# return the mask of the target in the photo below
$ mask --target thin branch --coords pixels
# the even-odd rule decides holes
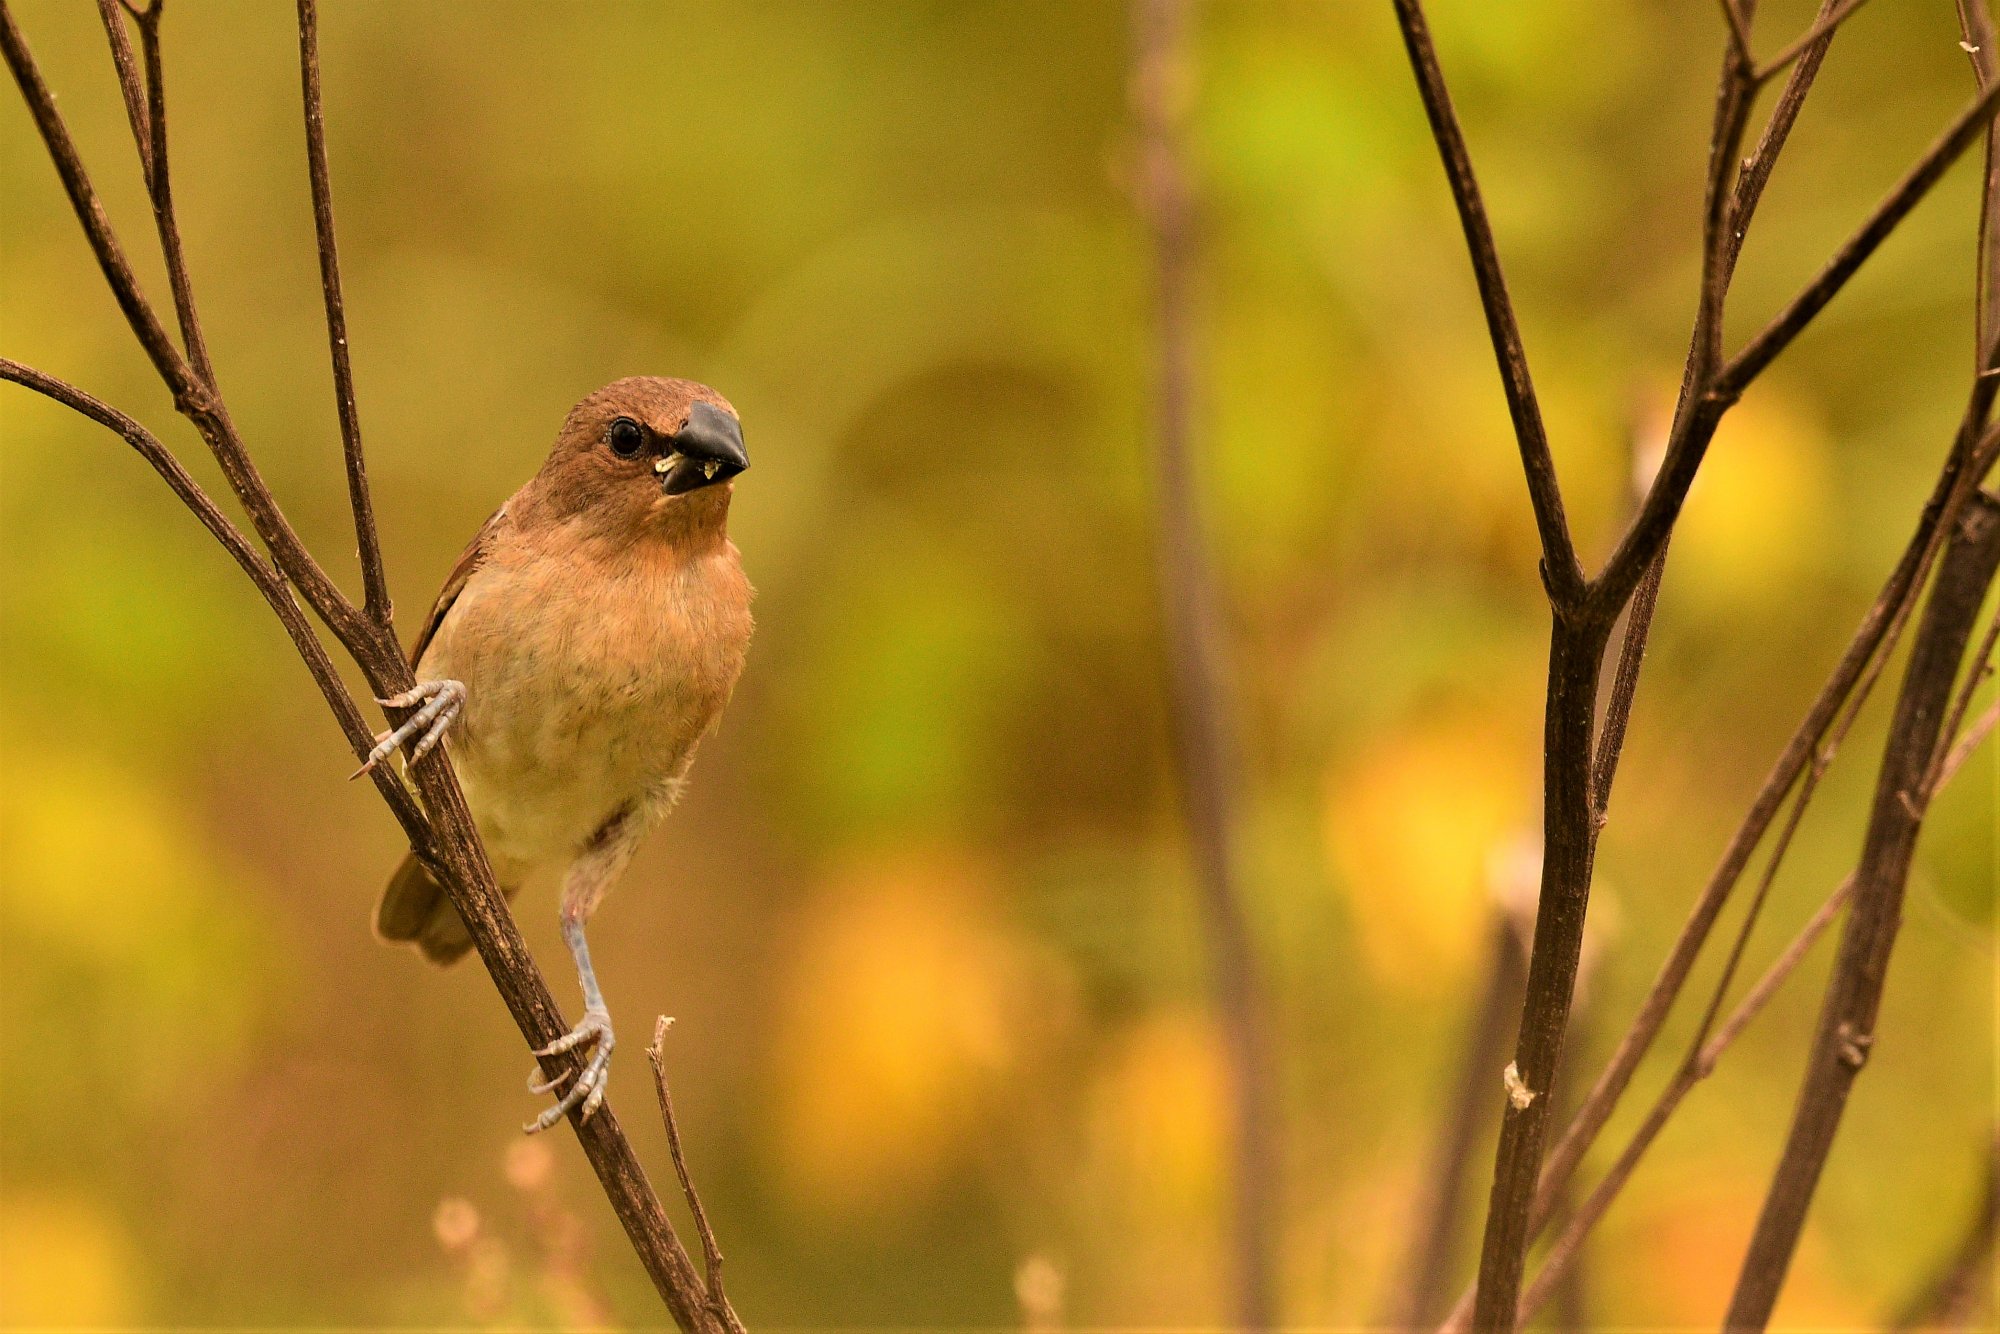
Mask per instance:
[[[1848,18],[1866,4],[1869,0],[1842,0],[1824,11],[1811,28],[1783,49],[1769,61],[1757,68],[1755,78],[1759,84],[1767,82],[1803,56],[1807,50],[1831,37],[1836,29]]]
[[[1594,821],[1601,827],[1608,811],[1609,801],[1628,725],[1665,564],[1666,550],[1663,546],[1637,588],[1631,604],[1625,633],[1592,766],[1591,798]]]
[[[2000,334],[2000,239],[1994,234],[2000,230],[2000,145],[1989,126],[1986,147],[1976,263],[1975,363],[1984,368],[1996,351],[1996,340]],[[1986,88],[2000,80],[2000,38],[1985,0],[1958,0],[1957,7],[1962,39],[1974,71],[1977,87]]]
[[[654,1072],[656,1093],[668,1141],[670,1155],[699,1237],[703,1253],[705,1282],[709,1309],[726,1324],[734,1324],[736,1318],[727,1300],[722,1279],[723,1256],[686,1163],[664,1063],[664,1042],[672,1019],[662,1014],[657,1018],[653,1043],[646,1051]]]
[[[1501,376],[1541,540],[1544,579],[1557,606],[1574,604],[1583,593],[1585,580],[1569,530],[1560,487],[1518,325],[1468,151],[1456,117],[1419,0],[1394,0],[1395,10],[1431,129],[1459,214]]]
[[[197,427],[274,561],[298,589],[315,614],[356,657],[373,659],[381,646],[379,631],[352,607],[300,541],[252,463],[211,382],[197,373],[178,351],[140,289],[47,86],[5,0],[0,0],[0,52],[17,82],[102,271],[138,340],[174,397],[176,407]],[[157,111],[150,129],[155,148],[165,140]],[[154,178],[166,176],[161,154],[154,152]]]
[[[1726,1320],[1730,1330],[1763,1330],[1776,1302],[1852,1084],[1867,1059],[1901,910],[1901,902],[1924,811],[1922,786],[1936,748],[1944,714],[1978,611],[2000,562],[2000,503],[1976,492],[1953,527],[1911,655],[1891,727],[1856,879],[1854,906],[1845,929],[1788,1140],[1744,1260]]]
[[[151,153],[151,140],[147,109],[123,16],[124,12],[117,0],[99,0],[99,11],[110,45],[132,136],[140,151],[143,177],[150,197],[152,190],[153,167]]]
[[[248,456],[212,383],[183,360],[141,293],[45,83],[5,2],[0,0],[0,51],[14,75],[107,281],[147,355],[219,462],[270,554],[269,564],[260,558],[143,427],[57,380],[12,362],[0,362],[0,373],[113,429],[139,449],[246,571],[287,628],[359,755],[368,744],[366,727],[285,586],[273,584],[280,573],[340,640],[377,694],[395,694],[412,684],[411,669],[386,619],[378,625],[347,602],[296,536]],[[544,1048],[568,1029],[505,904],[443,747],[408,768],[421,809],[385,770],[375,779],[418,854],[445,887],[507,1007],[530,1047]],[[573,1109],[570,1122],[635,1250],[677,1324],[702,1334],[734,1334],[741,1326],[709,1309],[704,1288],[608,1104],[586,1122]],[[154,61],[147,128],[157,211],[172,216],[164,190],[164,108]],[[570,1051],[540,1059],[546,1076],[575,1075],[580,1058]],[[157,1],[149,10],[132,10],[145,36],[158,13]],[[169,242],[168,263],[184,275],[176,244]],[[189,317],[193,312],[192,291],[176,286]],[[356,511],[357,531],[372,529],[371,515]]]
[[[1155,446],[1158,575],[1165,633],[1176,764],[1217,1008],[1228,1055],[1233,1124],[1236,1323],[1246,1330],[1270,1329],[1276,1322],[1273,1216],[1276,1193],[1276,1127],[1261,982],[1236,873],[1232,738],[1220,660],[1217,596],[1195,500],[1192,451],[1195,362],[1192,293],[1194,246],[1190,192],[1183,158],[1181,105],[1188,75],[1184,0],[1135,0],[1132,94],[1140,141],[1139,203],[1151,230],[1157,327]]]
[[[172,491],[239,565],[277,616],[327,702],[356,758],[364,757],[374,742],[369,728],[282,575],[231,522],[165,446],[135,420],[68,383],[10,359],[0,358],[0,379],[12,381],[65,406],[119,435],[158,473]],[[374,774],[376,785],[414,846],[427,846],[430,835],[424,816],[404,784],[383,765]]]
[[[1724,400],[1735,398],[1808,325],[1960,155],[1982,133],[2000,105],[2000,83],[1984,90],[1963,110],[1812,281],[1755,338],[1724,367],[1712,392]]]
[[[1965,744],[1961,732],[1963,721],[1978,691],[1994,670],[1993,659],[1996,643],[2000,638],[2000,611],[1996,611],[1982,640],[1971,656],[1969,667],[1943,726],[1938,750],[1923,785],[1925,794],[1933,794],[1942,783],[1952,753]]]
[[[390,596],[368,487],[355,394],[339,268],[325,140],[317,44],[316,0],[298,0],[300,62],[309,173],[332,369],[350,500],[356,527],[359,559],[364,581],[364,614],[378,625],[387,626],[391,618]]]
[[[1491,914],[1486,981],[1472,1009],[1451,1090],[1448,1115],[1442,1118],[1427,1177],[1422,1218],[1402,1283],[1395,1318],[1382,1321],[1384,1329],[1415,1330],[1432,1324],[1443,1311],[1452,1291],[1454,1263],[1463,1216],[1467,1170],[1477,1137],[1491,1124],[1491,1072],[1505,1061],[1511,1019],[1519,1013],[1526,972],[1525,938],[1530,925],[1526,917],[1497,895]]]
[[[1522,1300],[1516,1320],[1524,1326],[1544,1305],[1573,1266],[1582,1243],[1632,1177],[1644,1155],[1688,1093],[1711,1072],[1722,1054],[1782,987],[1850,898],[1852,880],[1845,881],[1820,907],[1710,1039],[1697,1044],[1647,1114],[1620,1156],[1550,1245],[1542,1267]]]
[[[1720,0],[1720,5],[1729,28],[1731,40],[1736,54],[1746,66],[1754,66],[1750,33],[1747,19],[1739,8],[1736,0]]]

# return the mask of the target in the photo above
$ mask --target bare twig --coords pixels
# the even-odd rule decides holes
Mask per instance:
[[[2000,561],[2000,503],[1978,492],[1961,512],[1940,559],[1938,574],[1912,652],[1889,735],[1856,881],[1854,906],[1845,928],[1790,1134],[1748,1250],[1725,1323],[1730,1330],[1763,1330],[1776,1301],[1853,1082],[1867,1059],[1909,869],[1924,812],[1922,786],[1934,754],[1950,694],[1980,606]]]
[[[1820,272],[1758,335],[1724,367],[1712,392],[1725,399],[1736,396],[1769,364],[1832,298],[1969,145],[1984,132],[2000,103],[1999,84],[1982,91],[1954,120]]]
[[[1557,605],[1573,604],[1583,592],[1584,576],[1569,530],[1557,475],[1517,322],[1474,172],[1419,0],[1394,0],[1394,7],[1430,125],[1459,214],[1502,380],[1541,540],[1544,578]]]
[[[1800,58],[1807,50],[1831,37],[1834,31],[1848,18],[1866,4],[1869,0],[1842,0],[1827,7],[1811,27],[1767,62],[1757,67],[1755,77],[1760,84],[1768,81]]]
[[[1850,878],[1826,900],[1710,1039],[1697,1044],[1653,1105],[1618,1158],[1586,1200],[1566,1221],[1561,1232],[1550,1245],[1542,1267],[1521,1301],[1517,1320],[1525,1325],[1557,1289],[1564,1276],[1573,1266],[1582,1243],[1635,1172],[1641,1159],[1689,1092],[1710,1074],[1722,1054],[1786,982],[1848,901],[1852,883]]]
[[[662,1014],[657,1018],[653,1042],[646,1051],[655,1075],[655,1086],[674,1167],[698,1234],[703,1253],[705,1282],[709,1309],[727,1324],[736,1319],[727,1300],[722,1279],[723,1256],[686,1163],[664,1062],[664,1045],[671,1018]]]
[[[1510,1022],[1518,1013],[1525,983],[1527,920],[1504,901],[1495,901],[1490,928],[1486,979],[1473,1008],[1451,1087],[1448,1113],[1441,1121],[1425,1188],[1420,1227],[1401,1286],[1395,1318],[1381,1322],[1386,1329],[1413,1330],[1429,1326],[1442,1314],[1452,1291],[1454,1260],[1463,1218],[1467,1169],[1478,1136],[1491,1123],[1491,1072],[1505,1061]]]
[[[146,9],[124,6],[139,25],[147,56],[147,111],[140,151],[193,366],[176,349],[140,289],[6,1],[0,0],[0,51],[19,86],[101,270],[144,351],[217,460],[270,556],[260,558],[150,433],[133,421],[66,384],[12,361],[0,361],[0,376],[44,394],[120,434],[148,460],[245,570],[284,624],[358,755],[370,746],[368,729],[290,593],[293,588],[340,641],[377,695],[396,694],[413,680],[382,601],[380,622],[349,604],[301,542],[253,464],[228,415],[207,364],[173,215],[165,152],[165,108],[157,45],[158,1]],[[531,1047],[545,1047],[568,1030],[508,911],[442,747],[408,768],[422,807],[383,766],[374,775],[379,789],[408,834],[413,848],[444,885],[510,1012]],[[586,1122],[573,1110],[570,1120],[616,1214],[669,1310],[684,1330],[720,1334],[741,1330],[732,1313],[711,1310],[703,1287],[609,1106]],[[377,541],[365,499],[365,477],[356,468],[355,521],[366,548]],[[130,117],[137,91],[129,58],[114,32],[111,43]],[[542,1058],[545,1075],[574,1074],[579,1058],[568,1053]],[[320,239],[330,245],[330,216]],[[349,445],[358,460],[358,435]]]
[[[366,475],[339,272],[325,140],[317,45],[316,0],[298,0],[301,76],[309,171],[336,401],[351,505],[355,522],[359,557],[364,583],[364,613],[379,626],[391,623],[390,597]]]
[[[1232,742],[1220,662],[1215,590],[1195,501],[1191,448],[1195,364],[1191,302],[1193,251],[1191,202],[1182,155],[1181,100],[1188,75],[1184,0],[1135,0],[1132,96],[1140,134],[1139,201],[1152,231],[1157,329],[1156,446],[1157,559],[1168,655],[1175,752],[1218,1013],[1228,1053],[1234,1125],[1234,1226],[1236,1253],[1236,1324],[1251,1331],[1270,1328],[1276,1320],[1272,1227],[1276,1154],[1269,1053],[1258,968],[1236,878]]]

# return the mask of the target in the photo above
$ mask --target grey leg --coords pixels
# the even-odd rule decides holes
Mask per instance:
[[[584,928],[599,901],[630,859],[651,820],[629,808],[608,820],[572,865],[564,880],[561,913],[562,933],[576,963],[585,1011],[574,1028],[534,1054],[545,1057],[585,1046],[593,1048],[590,1057],[558,1100],[523,1128],[534,1134],[554,1125],[573,1109],[581,1107],[581,1119],[588,1120],[602,1106],[608,1086],[608,1068],[616,1040],[611,1019],[594,971]],[[537,1094],[556,1091],[568,1078],[567,1073],[543,1080],[539,1067],[529,1077],[529,1089]]]

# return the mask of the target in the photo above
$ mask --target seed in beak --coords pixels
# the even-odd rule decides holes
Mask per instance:
[[[679,454],[670,454],[656,459],[653,465],[653,469],[656,474],[665,475],[679,458]]]
[[[719,466],[719,462],[715,460],[703,461],[702,468],[703,475],[706,480],[712,480],[715,476]]]

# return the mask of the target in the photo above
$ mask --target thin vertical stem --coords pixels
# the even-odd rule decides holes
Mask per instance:
[[[1152,230],[1157,336],[1155,443],[1158,564],[1170,683],[1175,752],[1218,1013],[1227,1049],[1234,1125],[1233,1179],[1237,1325],[1249,1330],[1271,1329],[1276,1319],[1272,1230],[1276,1153],[1269,1053],[1257,964],[1236,878],[1233,756],[1221,664],[1216,590],[1196,505],[1192,452],[1195,364],[1192,300],[1192,207],[1183,158],[1181,119],[1188,75],[1186,7],[1182,0],[1136,0],[1133,97],[1141,137],[1140,200]]]
[[[298,0],[299,50],[309,173],[331,362],[351,507],[356,528],[359,559],[364,583],[364,613],[376,626],[388,626],[391,618],[390,597],[366,474],[341,286],[325,140],[317,43],[316,0]]]

